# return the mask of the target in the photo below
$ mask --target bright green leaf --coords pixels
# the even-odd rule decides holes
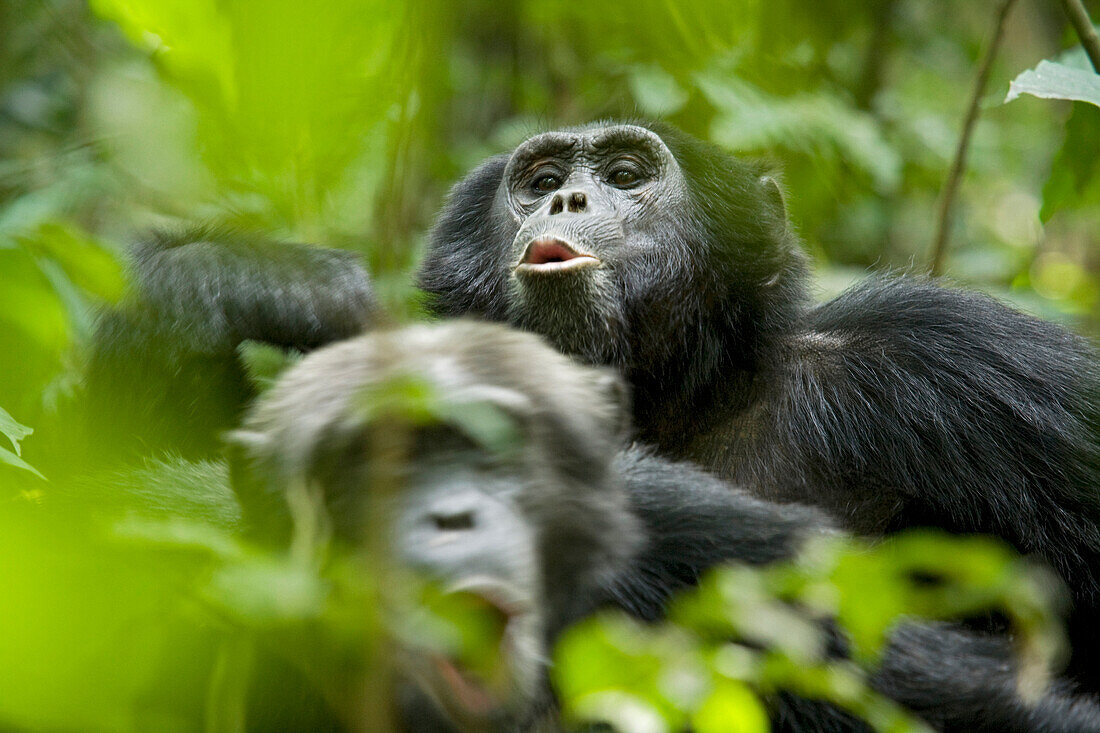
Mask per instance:
[[[745,684],[732,680],[720,679],[703,703],[691,717],[692,730],[698,733],[767,733],[770,729],[769,717],[760,699]]]

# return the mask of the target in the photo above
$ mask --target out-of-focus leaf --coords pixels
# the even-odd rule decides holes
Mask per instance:
[[[507,455],[521,446],[521,433],[514,419],[490,400],[490,396],[473,393],[442,396],[431,383],[413,374],[393,377],[383,383],[371,386],[362,394],[363,417],[366,422],[380,420],[394,420],[415,426],[436,423],[445,423],[457,428],[477,444],[498,455]]]
[[[301,359],[301,354],[268,344],[256,341],[246,340],[237,347],[238,355],[245,368],[246,373],[254,388],[261,392],[269,388],[276,380],[281,373]]]
[[[718,567],[706,575],[692,592],[684,594],[673,603],[669,613],[671,619],[686,628],[717,638],[743,639],[767,648],[780,650],[790,657],[808,662],[823,657],[826,641],[824,631],[810,618],[777,599],[775,590],[768,586],[768,576],[752,568],[740,566]]]
[[[1100,74],[1076,69],[1054,62],[1043,60],[1035,68],[1024,71],[1012,81],[1004,102],[1011,102],[1022,94],[1027,94],[1046,99],[1057,99],[1086,102],[1100,106]]]
[[[121,295],[124,285],[121,262],[110,248],[70,223],[59,221],[44,221],[32,231],[15,237],[21,246],[36,259],[39,267],[63,305],[77,338],[89,335],[92,327],[92,318],[86,295],[108,302],[116,302]]]
[[[672,115],[681,109],[688,100],[688,94],[679,84],[675,78],[656,63],[631,68],[628,79],[632,93],[640,108],[645,114],[657,117]]]
[[[250,625],[294,623],[318,618],[324,609],[328,587],[311,568],[277,558],[250,557],[241,561],[225,565],[214,572],[208,584],[200,591],[205,599],[223,611]]]
[[[205,708],[206,730],[211,732],[218,731],[230,732],[247,730],[246,724],[249,693],[252,692],[252,676],[256,655],[256,644],[252,638],[242,636],[225,638],[219,646],[211,674]]]
[[[767,733],[770,729],[769,717],[760,699],[744,684],[734,680],[720,679],[702,704],[691,716],[691,729],[699,733]]]
[[[664,725],[653,730],[681,730],[689,712],[700,704],[709,688],[709,675],[702,652],[691,636],[672,625],[648,627],[621,614],[608,613],[585,620],[564,633],[557,645],[552,675],[567,716],[573,720],[610,723],[624,732],[638,730],[632,725]]]
[[[735,151],[764,150],[773,147],[783,147],[811,155],[838,158],[854,165],[868,174],[881,192],[895,191],[901,180],[902,161],[898,153],[885,139],[874,118],[847,105],[839,98],[826,92],[809,92],[787,97],[773,96],[727,73],[703,72],[695,77],[701,91],[720,112],[711,127],[711,136],[717,142]]]
[[[14,453],[5,448],[0,447],[0,462],[32,473],[36,476],[43,479],[45,478],[41,473]]]
[[[1057,211],[1100,206],[1100,133],[1100,108],[1089,104],[1075,103],[1066,124],[1065,139],[1051,166],[1051,173],[1043,188],[1043,202],[1039,217],[1046,223]]]
[[[116,539],[143,544],[146,549],[157,549],[205,555],[223,562],[232,562],[242,559],[246,553],[245,549],[230,531],[204,523],[176,517],[168,520],[145,518],[136,516],[118,522],[113,528],[112,534]]]
[[[934,619],[967,616],[995,609],[1010,618],[1021,653],[1020,678],[1023,688],[1041,689],[1052,665],[1064,647],[1056,599],[1051,599],[1050,591],[1057,583],[1044,569],[1026,564],[1002,542],[986,536],[954,536],[932,531],[917,531],[899,534],[868,550],[840,552],[828,577],[840,593],[836,616],[850,634],[854,658],[866,661],[876,659],[892,627],[904,613]],[[866,587],[876,587],[875,594],[866,594]]]
[[[503,693],[509,685],[508,666],[504,657],[504,638],[508,621],[501,611],[482,596],[473,592],[446,592],[433,582],[418,583],[412,607],[393,620],[391,632],[410,648],[428,648],[460,663],[463,668],[473,672],[484,682]]]
[[[674,730],[655,707],[646,698],[621,690],[604,690],[583,695],[572,703],[573,714],[577,720],[597,721],[623,733],[670,733]]]
[[[19,423],[6,411],[0,407],[0,433],[6,436],[11,442],[16,455],[21,455],[20,442],[33,433],[33,429]]]
[[[91,7],[99,14],[116,22],[130,40],[138,47],[157,53],[165,64],[182,75],[212,82],[228,102],[235,98],[235,91],[231,27],[217,0],[92,0]]]
[[[494,454],[503,456],[511,454],[522,445],[522,437],[514,419],[493,403],[476,399],[468,402],[453,402],[442,405],[441,416],[449,423],[456,426],[478,444]]]

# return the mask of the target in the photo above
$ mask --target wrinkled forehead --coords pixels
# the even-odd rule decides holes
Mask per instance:
[[[663,160],[672,161],[672,155],[660,136],[648,129],[637,125],[622,124],[596,126],[585,128],[546,132],[528,139],[516,148],[508,165],[509,172],[536,158],[563,156],[581,153],[592,155],[623,148],[635,148],[650,152]]]

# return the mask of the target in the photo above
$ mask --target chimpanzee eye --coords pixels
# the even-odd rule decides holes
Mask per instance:
[[[613,185],[621,187],[627,187],[639,182],[639,176],[633,171],[626,169],[620,169],[611,173],[610,181]]]
[[[556,190],[561,187],[561,182],[556,176],[550,175],[545,175],[540,177],[535,181],[533,186],[535,190],[541,193],[546,193]]]

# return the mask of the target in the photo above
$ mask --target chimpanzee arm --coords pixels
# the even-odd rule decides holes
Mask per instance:
[[[726,560],[760,564],[792,558],[809,536],[835,531],[822,511],[798,505],[778,505],[755,498],[737,488],[689,464],[672,462],[651,455],[643,449],[631,448],[619,455],[615,465],[626,486],[630,508],[642,522],[646,542],[634,561],[634,567],[620,579],[624,587],[614,588],[618,602],[638,617],[649,619],[661,617],[670,593],[696,583],[704,571]]]
[[[132,289],[122,304],[101,314],[92,343],[86,375],[86,402],[93,441],[111,451],[172,449],[190,457],[201,457],[217,449],[219,433],[237,424],[244,404],[253,394],[236,349],[247,339],[302,352],[356,334],[371,321],[375,307],[368,275],[351,253],[301,244],[284,243],[232,232],[201,229],[174,234],[156,234],[133,250]]]
[[[646,542],[630,566],[609,586],[609,602],[646,621],[660,619],[672,593],[695,583],[700,574],[724,560],[760,564],[791,558],[811,536],[836,531],[818,510],[797,505],[778,505],[758,500],[687,464],[669,462],[633,448],[620,456],[616,464],[626,482],[631,508],[643,523]],[[1031,705],[1016,692],[1016,666],[1009,640],[941,624],[912,624],[903,625],[892,635],[881,665],[871,678],[872,687],[931,723],[937,730],[997,732],[1058,731],[1100,731],[1100,706],[1085,696],[1075,696],[1059,681]],[[785,693],[776,698],[773,722],[777,730],[865,730],[863,724],[847,713],[824,704]],[[843,655],[844,642],[839,637],[830,646],[834,654]]]
[[[1063,682],[1057,680],[1032,703],[1026,702],[1017,691],[1017,675],[1010,641],[1004,637],[983,635],[942,624],[905,624],[892,634],[881,666],[871,682],[878,691],[905,706],[939,730],[948,731],[1007,732],[1081,733],[1100,730],[1100,710],[1093,697],[1076,694]]]
[[[1012,310],[983,295],[950,290],[916,279],[881,279],[855,288],[812,313],[811,330],[791,339],[791,357],[785,360],[742,448],[748,469],[735,477],[777,499],[810,501],[831,510],[847,528],[862,532],[889,532],[913,526],[937,526],[956,532],[996,534],[1023,552],[1040,554],[1061,572],[1086,606],[1100,600],[1100,483],[1100,363],[1095,350],[1084,340],[1056,326]]]

